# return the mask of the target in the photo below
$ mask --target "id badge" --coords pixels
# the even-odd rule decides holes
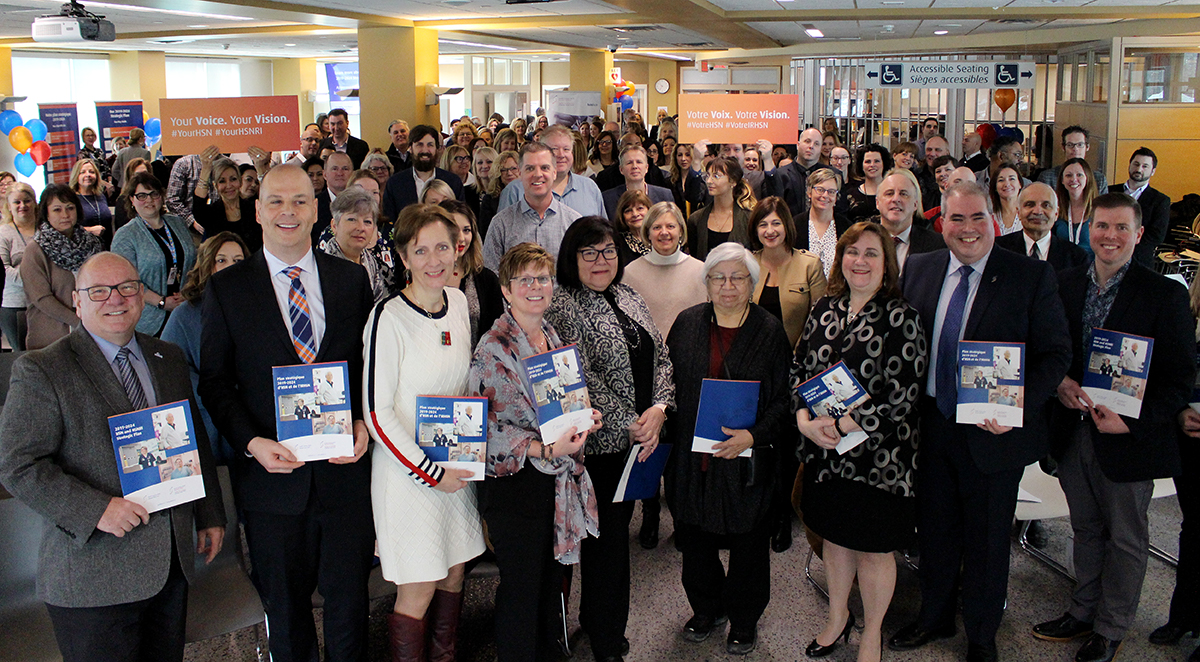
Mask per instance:
[[[167,285],[170,286],[177,285],[179,281],[179,272],[178,267],[172,266],[169,271],[167,281]]]

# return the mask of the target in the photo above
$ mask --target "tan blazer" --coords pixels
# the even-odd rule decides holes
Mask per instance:
[[[820,259],[812,252],[800,249],[793,249],[791,257],[772,278],[772,286],[779,286],[779,295],[783,318],[783,322],[790,346],[794,349],[802,333],[813,303],[825,295],[827,283]],[[764,272],[759,281],[753,295],[754,304],[759,302],[767,279]],[[762,267],[761,250],[753,253]]]

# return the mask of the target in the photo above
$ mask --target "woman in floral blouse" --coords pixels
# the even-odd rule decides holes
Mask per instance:
[[[520,379],[522,358],[557,348],[563,344],[555,330],[542,317],[553,296],[553,257],[537,244],[523,243],[508,251],[499,264],[501,290],[510,307],[481,339],[474,354],[468,378],[471,391],[488,398],[487,477],[479,502],[500,567],[501,582],[496,597],[496,640],[499,661],[541,659],[538,651],[554,639],[546,627],[558,609],[564,566],[579,562],[582,539],[598,535],[597,501],[590,477],[583,467],[583,447],[589,433],[599,427],[600,412],[592,411],[596,423],[592,430],[569,429],[560,439],[542,443],[536,409]]]

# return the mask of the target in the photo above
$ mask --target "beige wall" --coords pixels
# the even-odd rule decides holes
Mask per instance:
[[[110,85],[113,100],[125,101],[142,100],[144,111],[151,117],[159,117],[159,100],[166,97],[165,53],[146,51],[110,52]]]
[[[540,62],[541,76],[541,80],[540,85],[544,86],[563,85],[571,85],[571,66],[569,62]]]
[[[298,96],[299,112],[299,123],[301,127],[314,121],[315,116],[313,103],[308,100],[308,93],[317,90],[316,67],[316,59],[307,58],[301,59],[276,59],[272,61],[272,72],[273,94],[280,95],[294,95]]]
[[[608,72],[614,66],[612,53],[602,50],[571,50],[569,66],[570,74],[570,91],[598,91],[602,93],[602,109],[607,109],[608,104],[612,103],[613,93],[613,87],[608,84]]]
[[[1179,200],[1187,193],[1200,193],[1200,188],[1195,171],[1196,155],[1200,148],[1200,109],[1184,105],[1148,104],[1144,105],[1123,105],[1119,107],[1116,131],[1116,146],[1113,166],[1109,170],[1109,182],[1116,183],[1124,181],[1128,178],[1127,168],[1132,152],[1142,146],[1153,150],[1158,159],[1158,166],[1150,185],[1171,197],[1172,203]]]
[[[666,106],[669,115],[675,115],[677,111],[677,102],[679,82],[678,63],[673,61],[659,60],[649,61],[647,87],[648,85],[647,122],[654,123],[656,118],[656,114],[658,106]],[[660,79],[665,79],[671,84],[667,94],[659,94],[654,88],[654,84]]]
[[[386,146],[390,142],[386,127],[395,119],[405,119],[411,126],[419,124],[439,125],[439,105],[425,106],[425,84],[438,85],[439,78],[437,31],[432,29],[397,27],[359,27],[358,34],[360,90],[360,136],[372,146]]]

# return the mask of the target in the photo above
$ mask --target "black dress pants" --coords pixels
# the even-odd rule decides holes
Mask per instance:
[[[369,601],[367,584],[373,561],[375,536],[370,503],[348,504],[338,502],[336,494],[321,494],[314,483],[305,508],[299,515],[286,515],[253,510],[250,504],[244,504],[244,525],[252,567],[251,577],[262,599],[267,616],[270,654],[273,662],[317,662],[319,658],[312,603],[313,591],[319,590],[324,600],[323,617],[327,662],[366,662]]]
[[[1179,551],[1176,585],[1170,605],[1169,622],[1180,627],[1191,628],[1200,628],[1200,547],[1200,449],[1196,448],[1197,440],[1181,437],[1180,446],[1182,465],[1182,474],[1174,478],[1180,507],[1183,517],[1180,528]]]
[[[713,617],[728,614],[732,629],[749,630],[755,628],[770,599],[770,560],[768,522],[765,520],[751,532],[724,535],[707,532],[694,525],[676,521],[675,534],[682,550],[682,583],[694,614]],[[727,574],[719,557],[719,549],[729,548],[729,566]]]
[[[164,587],[151,598],[130,603],[98,607],[74,608],[46,605],[64,662],[182,662],[184,652],[188,584],[173,548],[170,570]],[[6,632],[4,636],[20,636],[20,632]]]
[[[919,574],[922,602],[918,623],[924,630],[954,625],[959,585],[961,580],[964,626],[970,643],[986,646],[993,645],[1004,610],[1009,569],[1010,534],[1023,467],[985,474],[976,465],[956,423],[946,420],[930,397],[923,408],[922,451],[917,477],[918,540],[921,560]]]
[[[554,659],[551,644],[561,629],[560,620],[564,573],[562,565],[554,559],[555,476],[543,473],[528,464],[511,476],[486,478],[487,505],[484,514],[500,573],[500,583],[496,594],[495,633],[499,662],[530,662]]]
[[[589,537],[582,542],[580,572],[581,576],[580,623],[588,636],[596,659],[612,656],[620,656],[629,612],[630,590],[630,564],[629,529],[635,502],[612,503],[624,467],[627,451],[617,453],[586,455],[584,464],[593,482],[598,505],[599,538]]]

